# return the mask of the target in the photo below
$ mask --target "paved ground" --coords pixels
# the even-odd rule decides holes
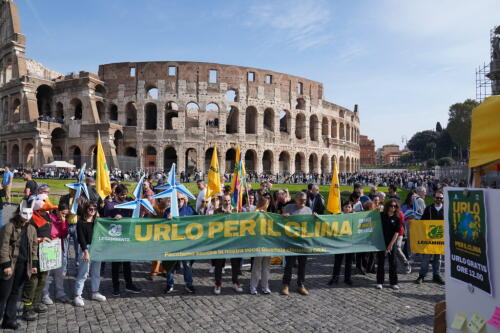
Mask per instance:
[[[230,271],[224,275],[222,294],[217,296],[213,294],[213,275],[208,273],[209,266],[207,262],[195,262],[194,267],[195,295],[186,295],[181,284],[176,285],[176,293],[164,295],[165,280],[160,277],[153,281],[145,280],[145,274],[149,269],[149,263],[134,263],[133,275],[137,284],[145,290],[139,295],[124,294],[120,297],[111,296],[110,267],[108,263],[101,287],[102,292],[109,300],[103,303],[87,300],[84,308],[76,308],[69,304],[57,303],[49,307],[49,312],[40,315],[37,321],[27,323],[20,319],[21,327],[18,331],[23,332],[179,332],[200,332],[343,332],[432,332],[434,304],[444,298],[444,287],[429,282],[419,286],[414,284],[417,274],[399,275],[401,290],[395,291],[387,288],[381,291],[374,289],[375,274],[353,276],[354,286],[349,288],[342,283],[333,287],[327,287],[332,268],[333,256],[314,256],[308,260],[306,285],[310,291],[310,296],[302,296],[294,291],[288,296],[279,295],[283,268],[272,265],[271,287],[272,295],[251,295],[247,293],[250,275],[248,268],[244,268],[241,281],[245,288],[245,294],[236,294],[230,287]],[[73,289],[73,277],[68,276],[65,283],[67,292]],[[183,282],[182,275],[176,275],[176,282]],[[87,284],[83,297],[89,298]],[[73,263],[70,262],[70,276],[73,271]]]

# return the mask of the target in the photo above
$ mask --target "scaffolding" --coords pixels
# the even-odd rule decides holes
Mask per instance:
[[[490,79],[487,75],[489,74],[490,70],[490,65],[485,63],[476,69],[476,101],[480,103],[486,98],[492,95],[492,83]]]
[[[476,69],[476,101],[481,102],[486,98],[492,95],[496,95],[500,94],[500,26],[496,26],[490,30],[490,64],[485,63]]]

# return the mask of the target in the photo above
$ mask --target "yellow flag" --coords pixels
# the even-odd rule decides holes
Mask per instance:
[[[410,242],[411,250],[413,253],[424,254],[440,254],[444,255],[444,220],[410,220],[410,228],[409,232],[411,233]]]
[[[111,186],[110,182],[109,171],[106,161],[100,137],[100,133],[98,133],[97,148],[97,155],[96,186],[96,190],[100,197],[104,200],[107,195],[111,194]]]
[[[222,192],[221,181],[220,179],[219,168],[216,145],[214,147],[210,167],[208,173],[208,183],[206,192],[205,197],[207,199],[212,197]]]
[[[332,213],[333,214],[341,214],[340,191],[338,173],[336,162],[334,162],[333,166],[332,177],[329,195],[328,199],[328,203],[326,209]]]
[[[238,172],[239,172],[239,165],[237,164],[241,163],[241,177],[244,177],[246,174],[245,166],[244,165],[244,161],[241,157],[240,147],[238,143],[236,150],[235,159],[235,166],[233,172],[233,174],[231,180],[231,193],[234,193],[235,188],[235,184]]]

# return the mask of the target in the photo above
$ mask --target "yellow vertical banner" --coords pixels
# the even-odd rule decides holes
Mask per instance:
[[[98,131],[97,147],[97,151],[96,184],[96,190],[103,201],[111,192],[111,188],[109,172],[104,153],[99,132]]]
[[[333,214],[339,214],[341,213],[340,190],[338,174],[338,171],[337,166],[335,161],[333,165],[333,166],[331,183],[327,206],[326,209],[332,213]]]
[[[427,254],[440,254],[444,255],[444,220],[410,220],[410,243],[412,253]]]
[[[208,183],[206,192],[205,197],[207,199],[212,197],[222,192],[221,179],[220,180],[219,167],[217,149],[215,145],[214,146],[211,161],[210,167],[208,173]]]

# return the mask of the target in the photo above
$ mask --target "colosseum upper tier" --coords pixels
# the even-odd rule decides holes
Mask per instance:
[[[260,69],[211,63],[172,61],[142,62],[129,62],[100,65],[98,74],[84,72],[62,75],[46,68],[36,61],[25,58],[25,37],[20,32],[16,3],[4,0],[1,4],[0,55],[0,117],[3,121],[0,130],[1,163],[14,166],[39,167],[54,160],[66,160],[78,165],[95,163],[96,136],[99,130],[109,165],[123,169],[143,168],[151,171],[168,169],[174,161],[180,171],[208,170],[213,146],[217,146],[221,170],[229,170],[234,165],[236,144],[240,144],[247,170],[276,174],[311,173],[330,173],[333,161],[338,161],[340,172],[353,172],[359,168],[359,117],[356,105],[353,111],[323,100],[323,84],[296,76]]]

